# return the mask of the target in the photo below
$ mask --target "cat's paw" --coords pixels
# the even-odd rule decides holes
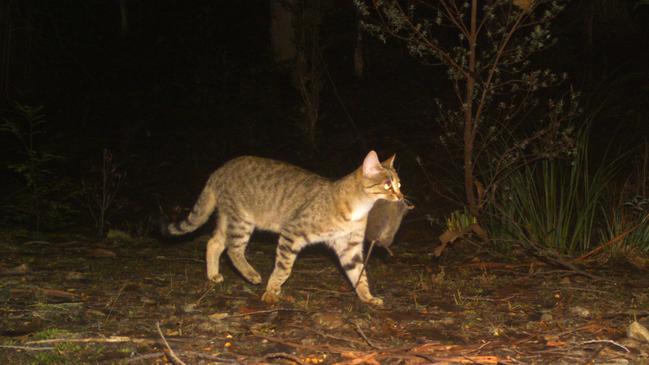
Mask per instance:
[[[224,277],[219,273],[214,273],[216,274],[208,274],[208,280],[216,284],[220,283],[224,281]]]
[[[262,278],[260,274],[256,272],[251,272],[244,275],[246,279],[246,280],[255,285],[257,285],[261,283],[262,282]]]
[[[280,297],[278,293],[274,293],[269,291],[266,291],[262,296],[261,300],[267,304],[275,304],[279,302],[280,301]]]
[[[384,305],[384,300],[378,297],[372,297],[363,301],[366,303],[375,306],[379,307],[383,307]]]
[[[241,275],[252,284],[261,284],[261,276],[258,272],[254,271],[250,271],[246,272],[242,272]]]

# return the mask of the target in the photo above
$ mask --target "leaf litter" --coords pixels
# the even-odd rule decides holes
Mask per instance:
[[[649,364],[649,302],[647,273],[632,267],[613,266],[587,270],[607,279],[603,282],[570,270],[558,270],[531,257],[520,257],[504,262],[457,242],[439,258],[434,256],[435,239],[426,242],[425,236],[435,236],[423,230],[407,233],[412,243],[401,241],[392,246],[394,257],[377,247],[369,262],[368,275],[373,293],[384,298],[385,308],[369,307],[358,300],[330,252],[315,247],[300,254],[293,273],[283,288],[284,301],[273,307],[259,301],[264,288],[246,283],[230,264],[221,265],[225,281],[215,285],[205,280],[203,238],[178,244],[123,239],[99,245],[94,240],[41,241],[37,244],[2,243],[0,261],[0,363],[21,364],[41,363],[172,364],[572,364]],[[273,266],[275,248],[272,239],[254,238],[247,256],[266,279]]]

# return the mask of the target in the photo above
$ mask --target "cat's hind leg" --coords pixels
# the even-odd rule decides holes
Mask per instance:
[[[249,263],[245,257],[245,251],[250,237],[254,229],[254,225],[250,222],[243,220],[236,220],[231,218],[228,224],[226,236],[227,246],[227,253],[231,261],[235,267],[244,277],[248,281],[253,284],[260,284],[262,280],[260,275]]]
[[[224,279],[219,270],[219,263],[220,257],[225,247],[227,221],[227,217],[219,213],[217,220],[217,225],[213,234],[207,243],[206,252],[207,278],[214,283],[221,283]]]

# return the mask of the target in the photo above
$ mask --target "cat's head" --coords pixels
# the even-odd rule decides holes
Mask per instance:
[[[370,151],[365,158],[362,167],[363,186],[365,193],[376,198],[376,200],[381,199],[392,201],[402,200],[404,197],[400,190],[401,185],[400,180],[394,166],[394,161],[396,154],[381,163],[375,151]]]

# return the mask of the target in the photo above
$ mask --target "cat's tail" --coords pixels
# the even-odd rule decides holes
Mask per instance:
[[[217,198],[216,193],[208,183],[201,193],[192,210],[184,220],[172,223],[165,222],[161,222],[161,232],[163,236],[177,236],[186,234],[194,231],[204,224],[215,210]]]

